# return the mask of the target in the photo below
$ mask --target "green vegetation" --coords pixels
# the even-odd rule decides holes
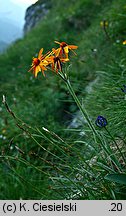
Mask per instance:
[[[126,175],[126,134],[125,130],[126,126],[126,92],[121,91],[126,83],[126,45],[123,45],[123,41],[126,40],[126,4],[121,0],[81,0],[77,1],[59,0],[54,4],[45,18],[31,31],[25,35],[23,39],[17,41],[2,55],[0,55],[0,86],[1,84],[0,93],[1,100],[0,111],[0,150],[1,148],[0,165],[0,199],[99,199],[126,199],[126,187],[125,183]],[[53,47],[58,47],[54,42],[54,40],[67,42],[78,46],[77,57],[71,53],[70,62],[66,64],[65,70],[69,73],[71,84],[77,96],[88,112],[88,116],[97,132],[98,136],[92,132],[83,118],[82,118],[77,106],[63,81],[55,74],[48,70],[44,78],[40,72],[36,80],[32,74],[27,72],[30,68],[31,61],[33,56],[37,56],[39,50],[43,47],[45,53]],[[95,124],[98,115],[104,116],[109,124],[104,128],[98,128]],[[5,95],[7,104],[12,111],[13,116],[7,110],[5,104],[2,103],[2,95]],[[100,26],[100,22],[107,20],[108,26]],[[77,123],[73,125],[76,116]]]

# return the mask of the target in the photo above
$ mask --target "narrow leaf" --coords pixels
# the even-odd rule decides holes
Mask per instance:
[[[118,173],[119,174],[115,173],[117,174],[107,174],[109,175],[105,176],[105,179],[110,181],[115,182],[117,183],[126,185],[126,174],[122,174]]]

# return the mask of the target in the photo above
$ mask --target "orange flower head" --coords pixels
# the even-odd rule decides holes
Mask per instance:
[[[62,63],[64,63],[70,60],[66,58],[65,59],[63,58],[64,59],[57,57],[59,56],[50,56],[48,60],[52,67],[52,69],[54,72],[55,70],[57,74],[59,70],[61,73],[62,71]]]
[[[29,71],[33,70],[33,73],[36,78],[37,76],[37,74],[42,71],[43,75],[44,76],[45,76],[44,71],[47,70],[46,66],[48,65],[48,61],[46,60],[48,53],[46,55],[42,55],[43,49],[43,47],[39,52],[38,57],[36,58],[33,57],[32,63],[31,67],[32,66],[30,70]]]
[[[69,59],[68,58],[68,54],[70,49],[76,56],[76,54],[73,50],[73,49],[77,49],[79,47],[74,45],[69,45],[65,42],[61,42],[55,41],[54,42],[60,45],[60,48],[57,49],[57,51],[56,55],[62,57],[63,59],[65,55],[65,58]]]

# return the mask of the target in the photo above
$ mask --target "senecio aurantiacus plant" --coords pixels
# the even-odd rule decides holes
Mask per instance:
[[[43,76],[45,76],[45,73],[44,72],[48,69],[50,69],[58,75],[65,83],[69,92],[73,98],[77,106],[81,112],[83,117],[86,121],[89,127],[93,134],[94,140],[96,142],[98,141],[101,145],[103,149],[104,149],[106,153],[111,159],[113,163],[120,171],[120,166],[118,162],[114,156],[112,156],[112,152],[104,146],[104,139],[102,139],[100,135],[95,128],[95,127],[90,118],[87,111],[84,106],[84,104],[82,105],[80,101],[76,95],[74,90],[72,86],[69,78],[67,72],[67,70],[63,70],[63,64],[69,61],[69,52],[72,51],[75,55],[77,54],[73,51],[79,47],[74,45],[69,45],[65,42],[58,42],[56,41],[54,42],[60,45],[58,49],[53,48],[52,51],[47,52],[44,56],[43,53],[43,49],[44,48],[40,49],[37,59],[33,57],[32,66],[30,70],[28,71],[33,71],[34,77],[37,77],[38,73],[41,72],[42,72]],[[104,127],[109,134],[110,136],[110,134],[106,127],[107,123],[107,120],[102,116],[98,116],[98,117],[95,123],[99,127]],[[121,155],[121,152],[112,136],[111,137],[114,141]],[[123,155],[122,158],[124,159]],[[123,92],[125,91],[123,90],[122,90]]]
[[[78,107],[82,113],[83,116],[86,120],[89,126],[93,133],[96,133],[96,131],[92,123],[91,122],[86,110],[85,110],[84,106],[82,106],[74,91],[74,90],[67,75],[63,69],[63,64],[69,61],[69,52],[72,51],[75,55],[77,54],[73,51],[79,47],[75,45],[69,45],[65,42],[59,42],[55,41],[55,43],[59,44],[59,48],[56,49],[54,48],[50,51],[44,55],[43,54],[43,49],[44,48],[40,49],[37,59],[33,57],[32,66],[30,70],[28,71],[33,71],[34,77],[37,77],[38,73],[41,72],[42,72],[43,76],[45,76],[45,73],[44,73],[47,69],[51,69],[53,71],[62,78],[65,82],[69,91]]]
[[[43,49],[44,48],[40,49],[37,59],[33,57],[32,66],[30,70],[28,71],[33,71],[34,77],[37,77],[38,73],[41,72],[42,72],[43,76],[45,76],[45,74],[44,72],[48,69],[50,69],[58,75],[66,83],[68,91],[69,91],[78,107],[81,112],[84,119],[86,120],[89,127],[93,133],[94,134],[97,136],[98,136],[97,132],[89,117],[89,116],[86,110],[82,105],[79,100],[75,93],[68,76],[63,68],[63,64],[69,61],[69,52],[72,51],[75,55],[77,54],[73,51],[79,47],[75,45],[69,45],[65,42],[59,42],[55,41],[55,43],[59,44],[59,48],[55,49],[56,48],[51,49],[53,50],[48,52],[44,55],[43,54]]]
[[[43,52],[43,48],[41,49],[40,50],[37,58],[34,58],[33,56],[32,66],[30,70],[28,71],[31,71],[32,70],[35,77],[37,77],[37,74],[42,71],[43,76],[45,76],[44,70],[45,71],[51,66],[52,71],[53,71],[57,72],[55,73],[62,72],[62,64],[67,62],[69,61],[69,57],[68,54],[70,50],[74,52],[74,54],[76,54],[73,50],[78,48],[78,46],[72,45],[68,45],[67,43],[63,42],[58,42],[56,41],[54,42],[60,45],[60,47],[56,49],[54,47],[50,53],[50,51],[44,55],[42,54]]]

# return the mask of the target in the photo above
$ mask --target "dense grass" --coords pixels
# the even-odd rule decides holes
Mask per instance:
[[[109,174],[126,172],[126,166],[125,162],[117,150],[112,137],[118,144],[124,156],[126,155],[126,137],[125,126],[126,124],[125,93],[121,91],[122,86],[125,82],[126,76],[125,72],[126,64],[126,47],[122,43],[126,38],[126,29],[125,25],[126,21],[126,7],[123,0],[112,1],[96,0],[82,0],[76,1],[58,0],[45,18],[37,26],[22,39],[15,42],[4,54],[0,56],[0,72],[1,78],[0,83],[1,87],[0,92],[0,98],[4,94],[11,109],[16,116],[16,120],[8,113],[1,99],[0,114],[0,125],[1,135],[0,139],[1,157],[1,163],[0,167],[1,175],[0,179],[1,199],[111,199],[126,199],[126,189],[124,185],[106,180],[106,176]],[[95,127],[101,137],[101,142],[95,138],[85,122],[82,118],[77,106],[69,92],[64,82],[54,73],[47,71],[45,79],[40,73],[35,80],[32,74],[27,72],[30,67],[32,56],[36,55],[42,46],[45,53],[53,47],[57,47],[53,40],[61,41],[65,41],[69,44],[73,44],[78,45],[77,56],[74,56],[71,52],[71,62],[65,67],[69,73],[71,82],[76,94],[87,110],[92,123],[94,123],[98,115],[106,116],[108,123],[107,129],[111,132],[112,138],[103,127],[101,130]],[[69,125],[77,112],[78,127],[72,128]],[[102,20],[107,20],[109,25],[105,29],[99,25]],[[114,162],[118,164],[117,167]],[[46,127],[49,131],[45,130]]]

